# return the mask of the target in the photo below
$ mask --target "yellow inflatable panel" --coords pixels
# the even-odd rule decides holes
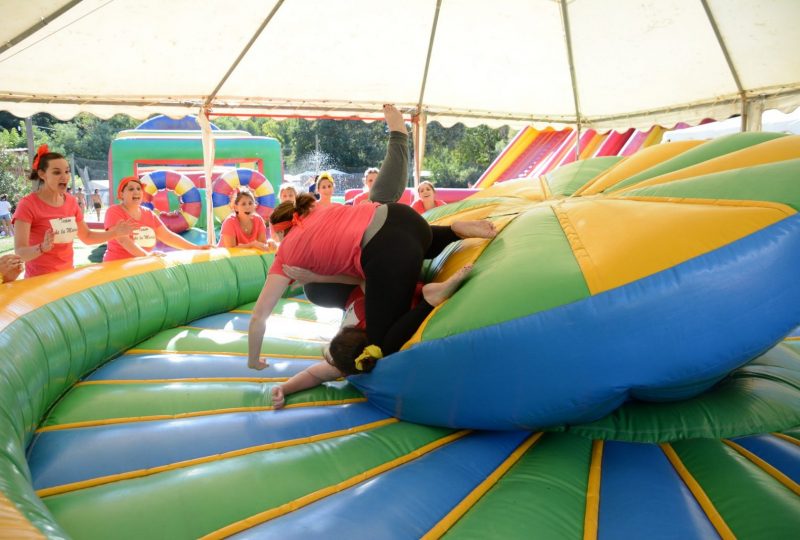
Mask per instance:
[[[547,198],[548,194],[540,181],[536,179],[526,178],[520,178],[495,184],[481,191],[481,198],[504,197],[516,197],[536,202],[543,201]]]
[[[589,202],[564,201],[554,205],[554,209],[572,247],[591,293],[596,294],[621,286],[672,267],[689,259],[714,250],[777,222],[796,212],[786,205],[756,201],[725,201],[643,198],[599,199]]]
[[[676,181],[718,172],[793,159],[800,155],[800,135],[792,135],[778,138],[723,155],[686,168],[656,177],[619,190],[617,193],[623,193],[630,190],[669,182]]]
[[[573,196],[582,196],[598,194],[606,189],[639,173],[700,145],[707,141],[678,141],[646,148],[625,159],[576,192]]]

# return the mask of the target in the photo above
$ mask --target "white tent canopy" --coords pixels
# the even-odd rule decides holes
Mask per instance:
[[[800,0],[505,0],[493,3],[477,0],[0,0],[0,109],[24,117],[43,110],[65,120],[84,110],[104,118],[120,112],[142,119],[156,112],[177,116],[197,112],[206,103],[214,113],[377,117],[382,103],[390,102],[425,113],[429,121],[499,124],[578,123],[598,128],[636,127],[726,117],[756,108],[792,110],[800,104],[800,31]]]

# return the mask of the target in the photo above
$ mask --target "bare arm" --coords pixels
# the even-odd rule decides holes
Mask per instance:
[[[230,248],[237,247],[237,241],[235,236],[230,235],[222,234],[220,240],[220,247]]]
[[[187,250],[196,249],[204,249],[200,246],[198,246],[190,242],[181,236],[168,229],[166,226],[161,226],[156,231],[156,236],[158,240],[167,245],[174,248]]]
[[[344,376],[340,371],[326,362],[320,362],[291,377],[288,381],[280,385],[273,386],[271,390],[272,404],[275,409],[281,409],[285,404],[285,396],[295,393],[299,391],[315,387],[324,382],[334,380]]]
[[[126,236],[127,237],[121,237],[117,239],[120,245],[132,256],[136,257],[149,255],[149,253],[145,250],[139,246],[130,238]]]
[[[281,385],[285,394],[288,395],[303,390],[315,387],[325,382],[334,380],[344,376],[338,369],[324,361],[316,364],[291,377],[289,380]]]
[[[15,253],[25,262],[38,258],[41,254],[51,250],[53,246],[53,235],[51,229],[45,233],[44,238],[40,244],[30,245],[30,236],[31,224],[28,222],[17,220],[15,226],[15,235],[14,239],[15,247]]]
[[[127,237],[133,231],[134,227],[129,221],[121,221],[115,224],[112,228],[102,231],[88,229],[89,228],[84,221],[77,222],[78,234],[79,239],[86,244],[99,244],[118,237]]]
[[[291,280],[287,277],[275,274],[269,274],[254,308],[249,325],[248,340],[248,367],[259,370],[267,367],[266,362],[261,360],[260,356],[267,319],[288,287]]]

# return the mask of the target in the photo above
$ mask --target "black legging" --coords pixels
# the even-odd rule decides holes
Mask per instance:
[[[439,255],[449,244],[459,239],[449,226],[431,226],[415,211],[406,205],[391,203],[387,206],[387,218],[385,223],[362,251],[361,262],[366,277],[365,292],[366,324],[369,341],[380,346],[384,354],[395,352],[412,336],[433,308],[423,299],[412,309],[411,304],[424,259],[432,259]],[[306,296],[312,303],[325,307],[345,309],[348,297],[353,291],[354,285],[333,283],[311,283],[304,286]]]
[[[415,308],[409,309],[424,260],[436,257],[451,243],[459,239],[449,226],[431,226],[414,210],[406,205],[391,202],[387,207],[387,218],[385,223],[362,251],[361,262],[365,277],[365,298],[367,335],[370,343],[379,345],[385,355],[397,351],[414,333],[432,308],[423,298]]]

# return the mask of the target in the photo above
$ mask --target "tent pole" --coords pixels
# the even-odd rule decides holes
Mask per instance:
[[[746,131],[748,124],[748,103],[747,96],[742,84],[739,76],[728,49],[722,36],[716,21],[708,4],[708,0],[700,0],[702,4],[719,46],[722,52],[735,83],[742,102],[741,126],[742,131]]]
[[[560,5],[565,37],[568,59],[576,118],[577,132],[575,154],[577,162],[580,156],[581,120],[581,114],[575,68],[568,12],[567,5],[567,0],[560,0]]]
[[[425,66],[421,83],[420,92],[417,107],[417,113],[421,115],[423,108],[424,94],[426,85],[435,37],[438,24],[438,21],[442,0],[437,0],[434,16],[429,39],[429,43],[425,62]]]
[[[215,145],[211,129],[209,117],[209,108],[203,107],[200,111],[198,117],[198,122],[201,128],[201,132],[203,156],[203,163],[205,179],[205,200],[207,243],[210,246],[215,246],[216,241],[214,226],[214,219],[212,195],[212,186],[213,170],[215,159]]]
[[[221,88],[241,61],[258,38],[277,12],[284,2],[284,0],[278,0],[272,10],[261,24],[244,48],[214,89],[206,99],[203,106],[206,110],[210,107],[211,103]]]
[[[424,158],[426,142],[426,125],[427,121],[425,112],[412,116],[413,128],[414,171],[414,188],[418,187],[421,180],[422,165]]]
[[[1,45],[0,46],[0,55],[4,52],[36,32],[40,30],[59,17],[69,11],[74,7],[82,2],[82,0],[73,0],[49,15],[41,19],[35,24],[18,34]]]

